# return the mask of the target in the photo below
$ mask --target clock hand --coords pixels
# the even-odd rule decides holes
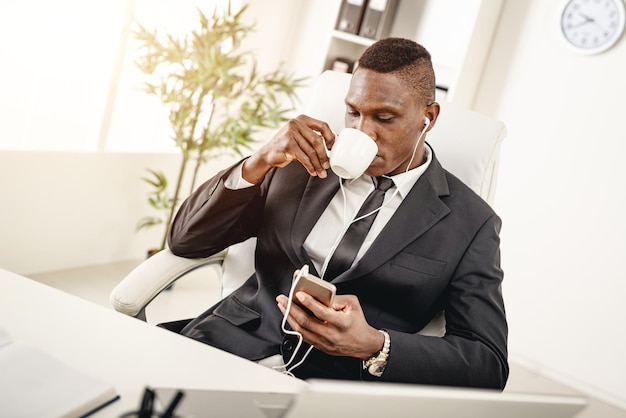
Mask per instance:
[[[579,13],[579,15],[583,17],[585,20],[585,22],[583,23],[589,22],[593,22],[596,20],[582,13]]]
[[[578,14],[584,18],[584,20],[583,21],[578,23],[574,25],[570,25],[569,27],[570,29],[574,29],[584,25],[588,23],[595,23],[595,20],[592,18],[584,14],[580,13]]]
[[[604,30],[604,28],[597,22],[592,18],[582,13],[578,13],[586,20],[584,22],[580,22],[582,23],[576,25],[576,27],[580,26],[586,23],[592,23],[596,26],[601,30]]]

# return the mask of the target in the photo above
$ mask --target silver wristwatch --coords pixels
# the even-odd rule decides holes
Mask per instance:
[[[386,367],[390,350],[390,337],[387,331],[383,330],[379,330],[384,336],[384,342],[382,350],[378,354],[363,362],[363,368],[368,371],[369,374],[376,377],[381,377]]]

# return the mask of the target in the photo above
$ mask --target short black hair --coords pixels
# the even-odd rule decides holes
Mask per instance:
[[[356,72],[360,67],[381,73],[395,73],[417,94],[429,104],[435,100],[435,94],[436,82],[430,53],[424,47],[413,40],[401,38],[386,38],[376,42],[366,49],[359,59]]]

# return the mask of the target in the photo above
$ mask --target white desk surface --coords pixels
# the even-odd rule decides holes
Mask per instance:
[[[20,341],[37,347],[74,368],[113,384],[121,398],[97,414],[96,417],[117,417],[123,413],[137,409],[145,386],[250,391],[288,393],[298,393],[306,387],[308,383],[281,374],[241,358],[124,315],[13,273],[0,269],[0,326],[6,330],[14,341]]]

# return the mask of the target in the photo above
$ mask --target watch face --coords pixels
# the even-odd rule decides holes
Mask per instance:
[[[579,52],[590,54],[603,51],[614,45],[623,33],[625,22],[624,4],[622,0],[568,0],[561,15],[561,32],[567,42]]]
[[[372,375],[377,377],[381,377],[386,367],[387,362],[386,361],[376,360],[373,364],[372,363],[368,369],[368,373]]]

